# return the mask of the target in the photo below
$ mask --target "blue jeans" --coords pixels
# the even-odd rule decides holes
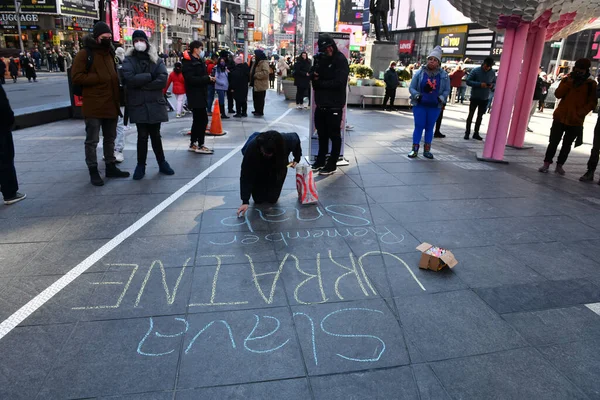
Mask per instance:
[[[464,102],[465,98],[466,87],[461,86],[461,87],[458,88],[457,101],[462,102]]]
[[[212,112],[212,110],[215,94],[215,86],[213,83],[212,85],[208,85],[208,95],[207,112]]]
[[[434,127],[441,111],[441,109],[437,107],[428,107],[420,105],[413,106],[414,121],[415,127],[413,135],[413,144],[419,144],[423,134],[423,130],[425,130],[425,137],[424,144],[431,144],[432,142],[434,131]]]
[[[221,115],[224,115],[225,113],[225,105],[224,103],[226,90],[216,90],[218,97],[219,104]]]

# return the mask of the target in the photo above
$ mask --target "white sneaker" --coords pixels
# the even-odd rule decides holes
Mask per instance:
[[[176,118],[181,118],[181,114],[176,114]]]
[[[124,156],[123,152],[115,151],[114,156],[116,160],[117,163],[122,163],[124,160]]]
[[[196,153],[203,154],[213,154],[214,152],[213,150],[208,148],[204,146],[199,146],[195,151]]]
[[[347,124],[346,126],[346,130],[349,131],[350,131],[354,130],[354,126]]]
[[[296,109],[303,109],[303,105],[298,105],[297,104]]]

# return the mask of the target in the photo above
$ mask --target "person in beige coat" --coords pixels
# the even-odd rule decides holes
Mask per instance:
[[[261,50],[255,50],[255,61],[250,72],[250,84],[253,88],[253,95],[254,109],[253,114],[257,117],[264,116],[264,109],[266,93],[269,87],[269,64],[265,53]]]

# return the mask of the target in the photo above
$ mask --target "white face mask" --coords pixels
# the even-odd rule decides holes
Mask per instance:
[[[199,57],[202,58],[206,57],[205,56],[205,51],[203,50],[201,51],[200,52]]]
[[[145,52],[147,48],[147,44],[145,42],[141,41],[134,43],[134,47],[136,51],[141,52]]]

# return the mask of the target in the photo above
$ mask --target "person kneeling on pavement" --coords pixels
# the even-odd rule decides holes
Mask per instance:
[[[295,168],[302,156],[301,141],[296,133],[281,133],[273,131],[252,134],[242,150],[244,156],[241,167],[240,188],[242,204],[238,209],[237,216],[244,216],[249,206],[249,202],[251,195],[256,205],[266,202],[274,204],[279,199],[286,176],[288,167]],[[289,164],[289,153],[293,154],[294,160]]]
[[[139,180],[145,175],[149,136],[157,160],[160,172],[167,175],[173,175],[174,171],[165,159],[160,133],[161,123],[168,121],[168,116],[165,99],[163,93],[167,80],[167,70],[163,62],[158,56],[156,48],[149,44],[146,34],[140,30],[135,30],[132,36],[134,47],[127,52],[122,69],[124,84],[127,89],[127,109],[131,122],[136,124],[138,133],[137,148],[137,165],[132,179]]]
[[[560,175],[566,175],[563,166],[567,159],[574,141],[576,148],[583,143],[583,126],[586,115],[597,106],[597,83],[590,74],[591,61],[583,58],[576,61],[573,70],[567,77],[563,78],[555,93],[556,98],[561,100],[553,114],[553,123],[550,131],[549,144],[547,148],[543,166],[539,168],[539,172],[547,173],[561,140],[563,143],[558,158],[555,172]]]
[[[112,42],[112,32],[107,24],[101,21],[95,24],[92,35],[86,36],[83,41],[84,48],[78,52],[72,66],[72,84],[82,86],[82,92],[84,100],[82,108],[82,112],[85,119],[86,132],[85,149],[85,159],[89,170],[91,183],[96,186],[103,186],[104,182],[99,173],[96,153],[101,128],[103,136],[103,149],[106,166],[106,177],[119,178],[129,177],[129,172],[122,171],[117,167],[114,152],[118,118],[121,114],[119,98],[120,94],[118,73],[115,63],[115,52]],[[88,57],[93,59],[88,69]]]

